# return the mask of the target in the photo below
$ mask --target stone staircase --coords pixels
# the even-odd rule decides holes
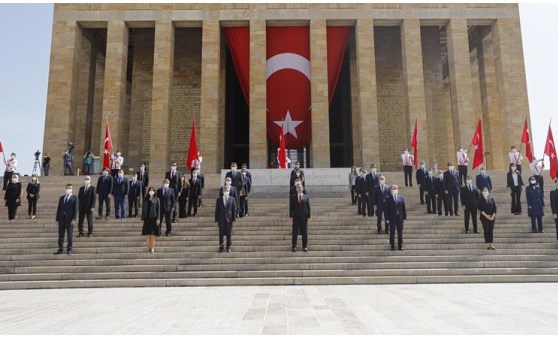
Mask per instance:
[[[76,191],[82,182],[82,177],[43,177],[37,219],[27,220],[27,200],[18,210],[19,219],[8,223],[6,207],[0,209],[0,289],[177,286],[249,285],[351,284],[529,282],[558,282],[558,245],[553,219],[547,206],[544,221],[546,234],[531,234],[525,199],[522,194],[524,215],[510,215],[510,199],[505,187],[505,171],[491,174],[495,186],[493,194],[499,208],[495,232],[496,251],[486,251],[479,220],[479,234],[464,234],[463,217],[428,215],[418,200],[418,188],[400,187],[400,194],[407,199],[408,217],[404,231],[405,251],[389,251],[389,235],[376,233],[376,218],[357,216],[356,207],[350,206],[349,193],[312,194],[312,187],[307,187],[311,198],[312,218],[309,227],[309,252],[290,252],[291,227],[288,217],[287,191],[269,191],[251,195],[250,216],[236,221],[234,228],[232,253],[218,253],[218,229],[212,218],[217,188],[207,188],[199,217],[182,219],[173,225],[173,237],[159,237],[154,254],[147,254],[138,218],[94,222],[94,238],[75,238],[73,255],[53,255],[57,248],[57,227],[54,222],[57,199],[63,193],[66,182],[72,182]],[[206,175],[206,187],[219,187],[219,175]],[[386,173],[388,183],[402,183],[402,173]],[[546,200],[553,184],[546,178]],[[28,178],[23,178],[23,186],[27,186]],[[74,231],[77,236],[77,224]]]

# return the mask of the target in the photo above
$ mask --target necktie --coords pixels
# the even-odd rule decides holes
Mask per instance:
[[[302,204],[302,195],[299,194],[299,204]]]
[[[85,193],[89,192],[88,191],[89,186],[86,186],[85,189]]]
[[[171,172],[171,178],[174,178],[175,172],[173,172],[175,171]]]
[[[472,192],[472,187],[470,184],[469,187],[470,192]]]
[[[66,195],[64,202],[64,204],[66,204],[69,198],[69,195]]]
[[[226,208],[228,204],[228,197],[225,196],[224,200],[224,204]]]
[[[167,190],[165,187],[164,192],[164,196],[167,196]]]

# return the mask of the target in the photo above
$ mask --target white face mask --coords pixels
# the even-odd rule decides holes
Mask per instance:
[[[516,171],[516,167],[511,167],[512,172],[515,172]]]
[[[12,181],[12,183],[17,183],[18,181],[18,179],[17,178],[13,178]]]
[[[422,164],[421,163],[420,168],[424,169],[426,167],[424,166],[426,165]]]
[[[230,181],[226,181],[225,184],[226,186],[230,186],[231,184],[231,182]]]
[[[230,192],[228,191],[227,191],[223,193],[225,197],[229,197]]]
[[[377,169],[376,168],[372,168],[371,171],[372,173],[376,173],[377,171]]]
[[[482,193],[485,198],[489,197],[489,192],[487,191],[483,191]]]
[[[137,179],[137,177],[132,177],[132,181],[136,181]]]
[[[466,180],[467,185],[468,184],[472,184],[472,180]]]
[[[87,185],[91,184],[90,183],[90,180],[84,180],[84,184]]]
[[[299,169],[299,165],[295,165],[295,169]]]
[[[439,176],[439,179],[443,179],[443,174],[439,174],[438,178]]]
[[[119,153],[117,153],[116,156],[119,157],[122,155]]]
[[[434,173],[431,171],[428,172],[429,176],[430,176]]]
[[[235,166],[231,166],[231,170],[235,171],[236,169],[237,171],[237,167]]]
[[[176,166],[172,166],[170,167],[172,171],[175,171],[177,167]]]
[[[385,180],[379,180],[379,182],[382,186],[383,185],[385,184]]]
[[[463,152],[463,148],[459,148],[459,151],[462,152]]]
[[[398,194],[398,189],[394,189],[393,191],[392,189],[392,194],[395,196],[399,195]]]
[[[406,149],[404,152],[405,155],[408,155],[409,153]]]
[[[296,174],[297,177],[300,177],[301,174],[298,172]]]
[[[532,185],[536,184],[536,180],[530,180],[530,182]]]
[[[107,176],[108,174],[108,172],[107,171],[103,171],[103,176]]]
[[[168,182],[167,184],[166,182],[163,186],[164,188],[168,188],[169,186]]]
[[[121,179],[123,177],[123,173],[119,173],[118,175]]]
[[[486,170],[481,170],[482,171],[480,171],[482,175],[483,173],[483,176],[486,172]]]
[[[148,194],[151,196],[154,196],[155,192],[151,190],[151,192],[150,190]]]
[[[71,195],[72,193],[72,189],[66,189],[65,191],[67,195]]]
[[[449,170],[452,171],[454,170],[454,166],[449,166]]]
[[[516,149],[512,149],[512,153],[516,153],[518,151]]]
[[[17,156],[13,155],[12,154],[11,159],[15,159],[16,157]]]

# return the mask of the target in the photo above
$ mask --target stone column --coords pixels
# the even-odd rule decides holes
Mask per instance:
[[[422,51],[421,28],[419,19],[405,19],[401,27],[402,55],[404,81],[407,100],[407,113],[409,124],[408,129],[410,132],[411,138],[416,120],[418,121],[418,145],[419,151],[418,158],[428,163],[430,159],[429,144],[425,97],[423,64]],[[408,150],[412,153],[412,149]]]
[[[258,168],[262,169],[267,167],[267,149],[266,120],[267,116],[266,111],[266,20],[250,20],[250,83],[249,96],[250,121],[249,129],[250,133],[249,142],[249,167],[254,169]]]
[[[358,105],[354,111],[353,115],[356,125],[356,129],[353,139],[360,143],[360,147],[354,147],[359,151],[355,156],[355,165],[361,165],[367,167],[374,161],[381,171],[380,158],[380,146],[379,129],[376,84],[375,46],[374,41],[374,28],[372,19],[358,19],[356,25],[356,49],[358,88]]]
[[[127,144],[128,138],[127,133],[128,129],[124,120],[126,95],[128,47],[128,27],[124,21],[108,21],[105,71],[103,101],[103,125],[108,118],[112,142],[114,152],[121,151],[125,161],[124,163],[127,167],[126,156]],[[103,141],[100,146],[104,147],[104,140],[105,134],[102,134]],[[101,155],[105,149],[101,149]]]
[[[453,117],[454,140],[456,148],[461,144],[466,150],[471,142],[473,134],[475,130],[478,117],[475,117],[470,60],[468,30],[466,19],[455,19],[451,18],[448,26],[447,33],[448,60],[450,84],[451,102]],[[453,156],[450,156],[450,160],[455,164],[456,160],[455,152],[458,150],[453,148]]]
[[[155,36],[153,66],[152,97],[150,126],[149,167],[150,173],[153,178],[162,177],[169,166],[169,143],[170,121],[170,99],[172,91],[172,85],[174,61],[174,42],[175,32],[173,23],[169,20],[156,21],[155,28]],[[154,184],[160,184],[155,179]]]
[[[74,116],[77,100],[77,83],[79,68],[79,49],[81,48],[82,32],[77,22],[54,21],[52,38],[47,107],[46,107],[45,130],[43,146],[43,156],[47,153],[52,159],[50,167],[51,175],[61,175],[63,171],[62,156],[67,146],[67,142],[74,137]],[[8,148],[6,152],[12,152]]]
[[[327,57],[327,28],[325,19],[310,20],[310,51],[311,73],[311,112],[312,120],[311,161],[310,160],[311,167],[318,168],[330,168],[330,150],[329,117],[328,84]]]
[[[529,111],[526,82],[521,34],[519,18],[519,12],[514,18],[498,19],[492,26],[496,80],[498,89],[500,113],[503,118],[501,122],[501,126],[503,134],[501,140],[504,144],[501,155],[504,159],[505,167],[497,169],[505,169],[508,163],[507,154],[511,145],[515,145],[519,150],[524,120],[526,116],[529,118]],[[522,150],[523,156],[525,153],[523,145]],[[527,165],[527,159],[522,165]]]
[[[203,22],[202,41],[201,89],[200,122],[200,126],[198,136],[198,142],[202,151],[204,171],[208,173],[217,173],[222,166],[223,145],[219,141],[219,134],[225,132],[218,128],[219,124],[220,90],[220,75],[219,77],[221,47],[220,42],[220,25],[218,20],[207,20]]]

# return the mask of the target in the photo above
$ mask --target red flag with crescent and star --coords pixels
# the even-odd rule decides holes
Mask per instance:
[[[108,120],[107,118],[106,127],[105,138],[104,147],[103,168],[110,168],[110,153],[112,150],[112,144],[110,132],[109,127]]]
[[[280,145],[278,155],[279,168],[283,169],[287,168],[286,153],[286,148],[284,135],[284,131],[283,129],[280,133],[280,139],[279,143]]]
[[[198,159],[197,137],[196,134],[195,119],[192,123],[190,140],[189,147],[188,156],[186,162],[186,168],[191,170],[195,167],[194,165],[194,161]]]
[[[417,167],[418,169],[418,128],[417,130],[418,124],[418,119],[416,119],[411,143],[411,147],[413,147],[414,154],[413,155],[413,163],[416,169]]]
[[[1,140],[0,141],[0,154],[1,152],[3,156],[3,160],[5,166],[6,164],[6,163],[4,151]]]
[[[476,128],[475,133],[472,140],[472,145],[475,146],[475,149],[473,165],[472,169],[474,170],[484,162],[484,151],[483,147],[482,128],[482,123],[480,119],[479,118],[478,124]]]
[[[533,161],[532,145],[531,147],[530,133],[528,128],[527,117],[525,120],[523,132],[522,137],[522,143],[525,143],[526,147],[526,156],[530,163],[531,162]]]
[[[550,125],[549,125],[546,143],[545,150],[545,155],[549,156],[550,166],[550,176],[553,180],[556,179],[556,174],[558,170],[558,159],[555,144],[553,138],[552,129],[551,131]]]

